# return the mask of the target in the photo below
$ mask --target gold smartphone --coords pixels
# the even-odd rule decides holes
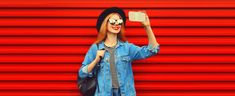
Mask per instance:
[[[137,22],[141,22],[145,21],[145,13],[141,12],[133,11],[129,11],[128,16],[129,16],[129,20],[132,21]]]

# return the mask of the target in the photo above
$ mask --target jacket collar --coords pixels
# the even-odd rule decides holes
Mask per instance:
[[[100,50],[106,48],[104,46],[104,42],[103,40],[100,44],[99,42],[99,48],[98,49]],[[117,48],[122,45],[124,45],[124,42],[118,39],[117,45],[116,48]]]

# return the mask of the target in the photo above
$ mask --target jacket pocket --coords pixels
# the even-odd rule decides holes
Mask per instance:
[[[125,72],[126,74],[127,70],[127,67],[130,62],[130,57],[126,55],[125,56],[121,56],[119,60],[120,60],[120,64],[119,62],[118,66],[121,71],[121,72]]]

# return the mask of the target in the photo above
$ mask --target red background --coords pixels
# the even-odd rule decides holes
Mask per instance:
[[[134,62],[133,66],[137,96],[235,96],[235,37],[235,1],[229,0],[131,0],[127,1],[119,0],[82,0],[1,0],[0,3],[0,64],[0,96],[78,96],[79,94],[77,87],[76,89],[77,72],[81,65],[85,54],[90,46],[95,40],[97,33],[95,28],[97,17],[104,9],[113,6],[117,6],[123,8],[127,14],[129,10],[146,10],[150,18],[152,28],[161,47],[160,53],[150,58]],[[140,46],[147,44],[147,36],[143,28],[140,24],[127,21],[126,34],[128,41]]]

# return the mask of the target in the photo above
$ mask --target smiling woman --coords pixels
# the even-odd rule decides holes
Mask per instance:
[[[99,33],[96,41],[95,42],[95,43],[99,43],[100,42],[106,38],[108,33],[107,30],[109,30],[117,34],[118,38],[123,41],[126,41],[126,39],[124,35],[125,27],[124,23],[123,23],[123,19],[120,17],[118,16],[121,16],[116,13],[111,13],[104,19],[101,25],[98,23],[101,23],[100,21],[97,21],[97,26],[101,26],[97,28],[97,30]],[[122,23],[118,23],[118,21],[121,22],[122,22]],[[117,18],[119,19],[114,19]],[[117,23],[119,24],[116,24]]]
[[[141,22],[145,29],[147,33],[149,41],[148,45],[140,47],[126,41],[124,34],[126,19],[126,15],[122,9],[116,7],[112,7],[107,9],[102,12],[97,21],[97,28],[98,34],[97,39],[93,45],[90,48],[86,54],[85,58],[79,71],[79,76],[84,79],[95,76],[97,76],[98,85],[94,94],[96,96],[135,96],[136,92],[134,84],[134,78],[131,64],[133,60],[142,59],[147,58],[156,54],[159,52],[159,45],[156,41],[155,37],[150,26],[150,22],[146,13],[145,21]],[[97,63],[100,63],[100,68],[96,67]],[[104,48],[106,50],[100,50]]]

